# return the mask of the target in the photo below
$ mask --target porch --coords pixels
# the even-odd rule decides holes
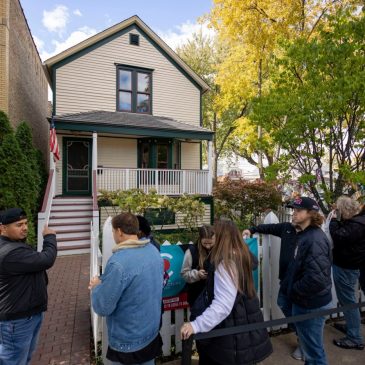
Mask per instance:
[[[212,185],[212,133],[199,126],[189,125],[165,118],[141,115],[124,115],[129,113],[91,112],[81,117],[78,113],[77,118],[84,121],[83,125],[73,123],[75,116],[66,116],[59,120],[55,118],[58,140],[61,152],[61,158],[56,167],[56,195],[82,195],[91,196],[94,188],[98,194],[99,190],[113,191],[139,188],[147,193],[152,189],[163,195],[180,195],[184,194],[201,195],[211,195]],[[202,156],[203,140],[208,148],[208,169],[202,169]],[[113,118],[113,134],[110,129],[111,118]],[[91,176],[96,173],[95,187]],[[106,128],[105,120],[110,121]],[[114,127],[119,120],[118,127]],[[133,123],[135,128],[131,129]]]
[[[209,170],[186,170],[152,169],[139,169],[107,168],[97,168],[97,185],[99,190],[113,191],[118,190],[140,189],[147,193],[153,189],[160,195],[179,195],[186,194],[211,195],[211,185],[209,182]]]

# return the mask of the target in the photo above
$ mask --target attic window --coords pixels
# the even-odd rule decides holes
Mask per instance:
[[[130,34],[130,44],[133,45],[139,46],[139,35],[135,34]]]

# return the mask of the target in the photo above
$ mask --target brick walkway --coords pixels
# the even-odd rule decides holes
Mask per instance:
[[[48,288],[49,302],[48,311],[45,316],[36,353],[34,355],[31,365],[65,365],[90,364],[90,322],[89,299],[89,292],[87,288],[89,281],[89,254],[81,255],[58,257],[54,266],[49,272],[49,284]]]

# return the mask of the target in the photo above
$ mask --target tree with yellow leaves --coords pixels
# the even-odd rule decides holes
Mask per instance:
[[[236,127],[236,122],[245,112],[246,108],[246,104],[237,104],[233,107],[223,110],[218,107],[221,96],[220,89],[216,83],[217,72],[217,68],[224,58],[226,54],[226,49],[220,45],[215,37],[211,37],[205,36],[201,31],[194,34],[191,40],[179,47],[176,51],[181,58],[198,74],[205,80],[210,87],[210,91],[203,95],[203,126],[215,132],[213,143],[213,151],[214,159],[213,170],[215,178],[217,177],[217,167],[219,158],[225,155],[230,145],[229,142],[232,134]]]
[[[270,67],[272,59],[276,57],[280,49],[278,45],[282,39],[291,40],[304,38],[309,40],[316,33],[319,26],[326,19],[326,15],[335,13],[338,9],[351,8],[355,10],[363,2],[348,0],[213,0],[214,6],[208,17],[211,25],[217,32],[219,41],[227,47],[227,55],[218,67],[216,81],[220,90],[220,98],[216,99],[217,115],[245,104],[248,110],[252,99],[266,94],[271,87],[270,74]],[[262,129],[258,131],[248,116],[244,114],[236,121],[231,142],[231,148],[234,152],[260,168],[260,175],[263,176],[262,163],[259,157],[263,154],[269,164],[273,163],[280,147],[273,144],[268,133]]]

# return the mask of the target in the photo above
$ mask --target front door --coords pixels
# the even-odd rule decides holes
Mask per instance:
[[[83,138],[73,138],[63,137],[63,195],[91,195],[92,159],[91,148],[92,150],[92,140]]]
[[[145,169],[173,169],[171,168],[179,169],[179,155],[175,153],[175,150],[179,150],[179,146],[178,142],[175,143],[171,140],[139,140],[139,144],[138,167]]]

